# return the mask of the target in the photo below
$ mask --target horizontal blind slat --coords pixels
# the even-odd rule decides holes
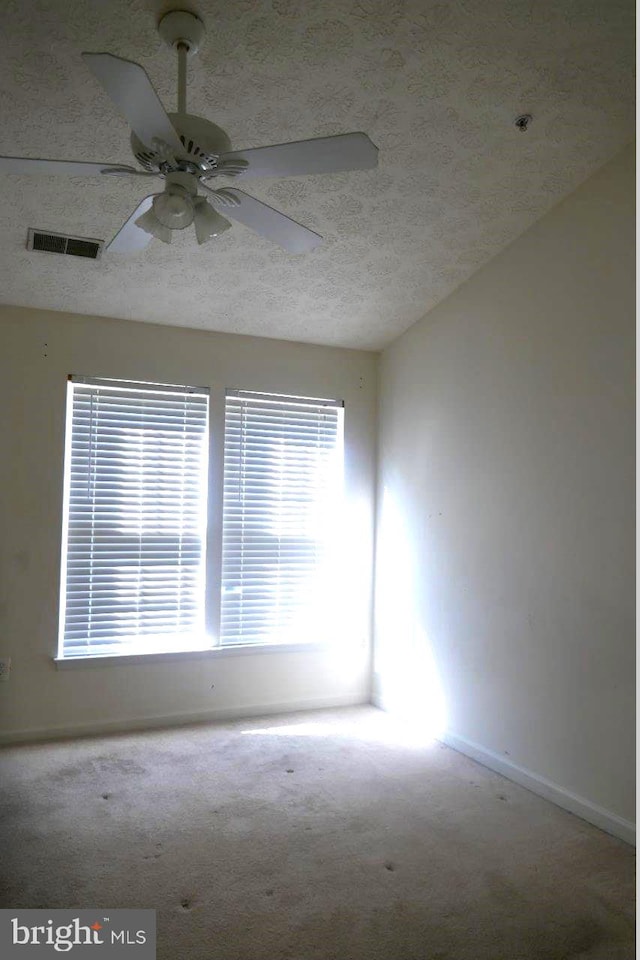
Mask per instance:
[[[206,503],[206,460],[208,425],[208,398],[204,390],[159,385],[101,381],[97,383],[72,381],[66,488],[66,525],[64,581],[63,656],[95,653],[96,646],[125,653],[143,637],[145,644],[175,642],[183,646],[204,631],[204,530]]]
[[[258,395],[232,390],[226,397],[224,451],[221,641],[224,646],[240,643],[266,644],[289,639],[302,642],[300,624],[312,624],[319,605],[329,599],[320,595],[320,586],[326,573],[328,530],[340,474],[342,411],[340,402]]]

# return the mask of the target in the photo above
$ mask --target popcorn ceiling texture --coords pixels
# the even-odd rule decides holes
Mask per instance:
[[[191,229],[175,236],[170,248],[154,240],[145,252],[128,257],[108,254],[96,263],[26,251],[28,226],[109,240],[142,197],[161,188],[161,180],[97,180],[86,178],[0,176],[0,298],[6,303],[349,347],[379,349],[398,336],[633,138],[634,3],[630,0],[466,0],[437,3],[419,0],[204,0],[191,4],[130,0],[7,0],[2,4],[4,45],[0,66],[0,154],[131,163],[127,125],[80,59],[81,51],[110,52],[143,64],[169,111],[176,108],[176,62],[155,31],[160,15],[175,6],[188,6],[204,19],[208,32],[200,54],[189,63],[188,109],[224,127],[235,149],[363,130],[380,148],[379,169],[331,176],[247,181],[243,189],[325,236],[324,244],[309,255],[292,256],[237,224],[218,241],[199,249]],[[511,122],[521,111],[535,115],[528,133],[520,134]]]

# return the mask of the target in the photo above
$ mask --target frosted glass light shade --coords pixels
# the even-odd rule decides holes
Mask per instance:
[[[164,193],[156,195],[153,201],[153,211],[159,223],[170,229],[184,229],[192,223],[194,218],[194,207],[192,198],[184,189],[177,185],[169,184]]]
[[[152,208],[145,213],[135,221],[136,226],[140,227],[145,232],[168,244],[171,244],[171,230],[159,222]]]
[[[196,237],[199,244],[203,244],[212,238],[218,236],[230,228],[231,224],[225,218],[215,211],[209,202],[203,197],[199,197],[194,200],[195,210],[194,220]]]

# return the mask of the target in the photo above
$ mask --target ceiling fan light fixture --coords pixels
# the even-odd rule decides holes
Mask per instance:
[[[160,222],[151,208],[135,221],[136,225],[145,232],[167,244],[171,244],[171,230]]]
[[[197,241],[200,245],[215,237],[219,236],[231,226],[230,222],[218,213],[204,197],[197,197],[194,201],[194,222]]]
[[[156,195],[153,201],[153,213],[161,225],[172,230],[186,229],[194,220],[194,205],[193,200],[188,191],[176,184],[169,184],[164,193]]]
[[[292,177],[375,168],[378,149],[362,131],[235,151],[225,131],[209,120],[186,113],[187,58],[196,52],[204,35],[204,26],[196,15],[186,11],[170,11],[160,20],[160,35],[178,54],[178,112],[167,113],[143,66],[109,53],[82,52],[83,61],[131,127],[131,147],[139,169],[122,164],[0,156],[0,174],[56,174],[94,176],[159,176],[165,180],[164,193],[144,196],[105,249],[118,253],[134,253],[147,247],[152,236],[170,244],[172,231],[184,229],[194,222],[198,208],[196,234],[200,245],[227,230],[231,224],[214,209],[222,205],[232,221],[237,221],[292,254],[307,253],[320,243],[323,237],[240,189],[211,189],[202,181],[217,177]],[[199,186],[212,195],[213,209],[198,201]]]

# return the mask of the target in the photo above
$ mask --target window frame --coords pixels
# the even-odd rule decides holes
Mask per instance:
[[[335,411],[335,441],[330,451],[330,457],[337,452],[340,495],[340,500],[344,499],[344,469],[345,465],[344,448],[344,401],[325,397],[314,397],[243,389],[227,388],[224,395],[225,411],[225,430],[223,441],[225,468],[228,450],[227,443],[227,406],[232,410],[235,401],[236,409],[232,415],[242,421],[243,412],[241,401],[246,401],[247,409],[251,409],[251,404],[256,404],[256,408],[264,407],[262,421],[254,420],[251,430],[253,443],[258,443],[269,456],[273,455],[272,443],[278,437],[282,440],[281,431],[272,425],[272,416],[277,420],[277,415],[267,413],[269,405],[280,406],[292,417],[282,432],[291,444],[301,433],[305,439],[312,439],[314,431],[316,435],[316,450],[323,448],[319,442],[320,434],[325,435],[326,427],[320,426],[321,412],[325,410]],[[224,641],[222,617],[224,602],[225,576],[224,571],[224,555],[220,567],[220,596],[218,605],[221,617],[218,639],[220,649],[228,650],[247,647],[253,650],[263,649],[308,648],[328,645],[326,640],[314,640],[304,639],[292,642],[288,640],[248,640],[244,643],[234,640]],[[299,471],[306,473],[308,467],[305,463],[307,448],[303,445],[302,450],[287,464],[295,474]],[[256,461],[247,456],[249,473],[244,477],[252,486],[256,480]],[[316,424],[309,427],[307,435],[299,419],[309,418],[311,411],[315,411]],[[240,461],[245,457],[240,439],[229,444]],[[221,551],[224,551],[225,505],[223,490],[221,545]],[[286,575],[278,576],[278,582],[287,590],[291,585]],[[262,525],[259,533],[260,549],[264,549],[266,530]],[[250,575],[247,589],[257,588],[258,580]],[[290,541],[289,537],[276,534],[274,538],[280,543]],[[259,480],[264,480],[264,468],[258,467]],[[249,615],[255,601],[248,600],[247,605]],[[239,426],[235,429],[240,437],[245,428]],[[243,469],[238,467],[238,486]],[[314,575],[320,574],[317,564],[314,568]],[[283,479],[291,483],[291,474]],[[268,506],[260,496],[258,502],[262,501],[262,506]],[[303,568],[302,564],[295,571],[299,574]],[[255,502],[248,507],[256,510]],[[308,515],[303,513],[304,519],[309,520]],[[320,506],[319,500],[313,506]],[[240,601],[239,608],[245,605]],[[269,506],[274,507],[270,499]],[[286,545],[285,550],[291,550]],[[297,408],[298,416],[294,412]]]
[[[201,539],[200,576],[203,580],[201,591],[201,614],[203,622],[202,638],[208,637],[206,625],[208,519],[209,513],[209,466],[211,427],[209,387],[197,387],[190,385],[110,378],[92,377],[70,374],[67,379],[64,456],[63,469],[64,473],[61,536],[58,628],[56,666],[77,666],[90,664],[140,661],[149,662],[149,658],[173,658],[208,652],[209,646],[194,643],[193,648],[178,645],[171,650],[171,641],[166,642],[168,649],[157,648],[146,651],[135,649],[127,649],[124,643],[120,649],[115,642],[113,652],[102,652],[92,653],[89,648],[76,655],[65,654],[65,637],[67,613],[68,556],[69,548],[69,523],[72,511],[71,488],[72,454],[74,435],[74,385],[135,392],[174,395],[194,395],[206,398],[203,436],[204,462],[203,466],[204,480],[203,502],[204,522]],[[169,639],[173,634],[167,633]]]
[[[168,661],[209,659],[276,654],[309,653],[327,650],[331,645],[329,640],[290,643],[221,645],[222,559],[225,406],[227,394],[231,392],[262,393],[266,395],[289,397],[293,400],[323,401],[345,407],[345,402],[288,393],[284,394],[259,389],[252,391],[226,388],[218,383],[202,388],[208,392],[208,424],[206,496],[207,500],[206,528],[204,540],[204,612],[205,634],[211,645],[187,650],[106,654],[62,657],[63,635],[68,512],[67,507],[67,479],[72,437],[71,420],[69,414],[73,402],[71,390],[67,388],[63,468],[64,474],[60,559],[58,569],[60,580],[58,595],[59,610],[56,654],[52,657],[56,670],[81,669]],[[173,387],[181,385],[139,379],[133,380],[111,377],[70,376],[68,380],[93,383],[123,383],[145,387]],[[346,485],[346,413],[343,413],[341,441],[343,445],[341,466],[343,481]]]

